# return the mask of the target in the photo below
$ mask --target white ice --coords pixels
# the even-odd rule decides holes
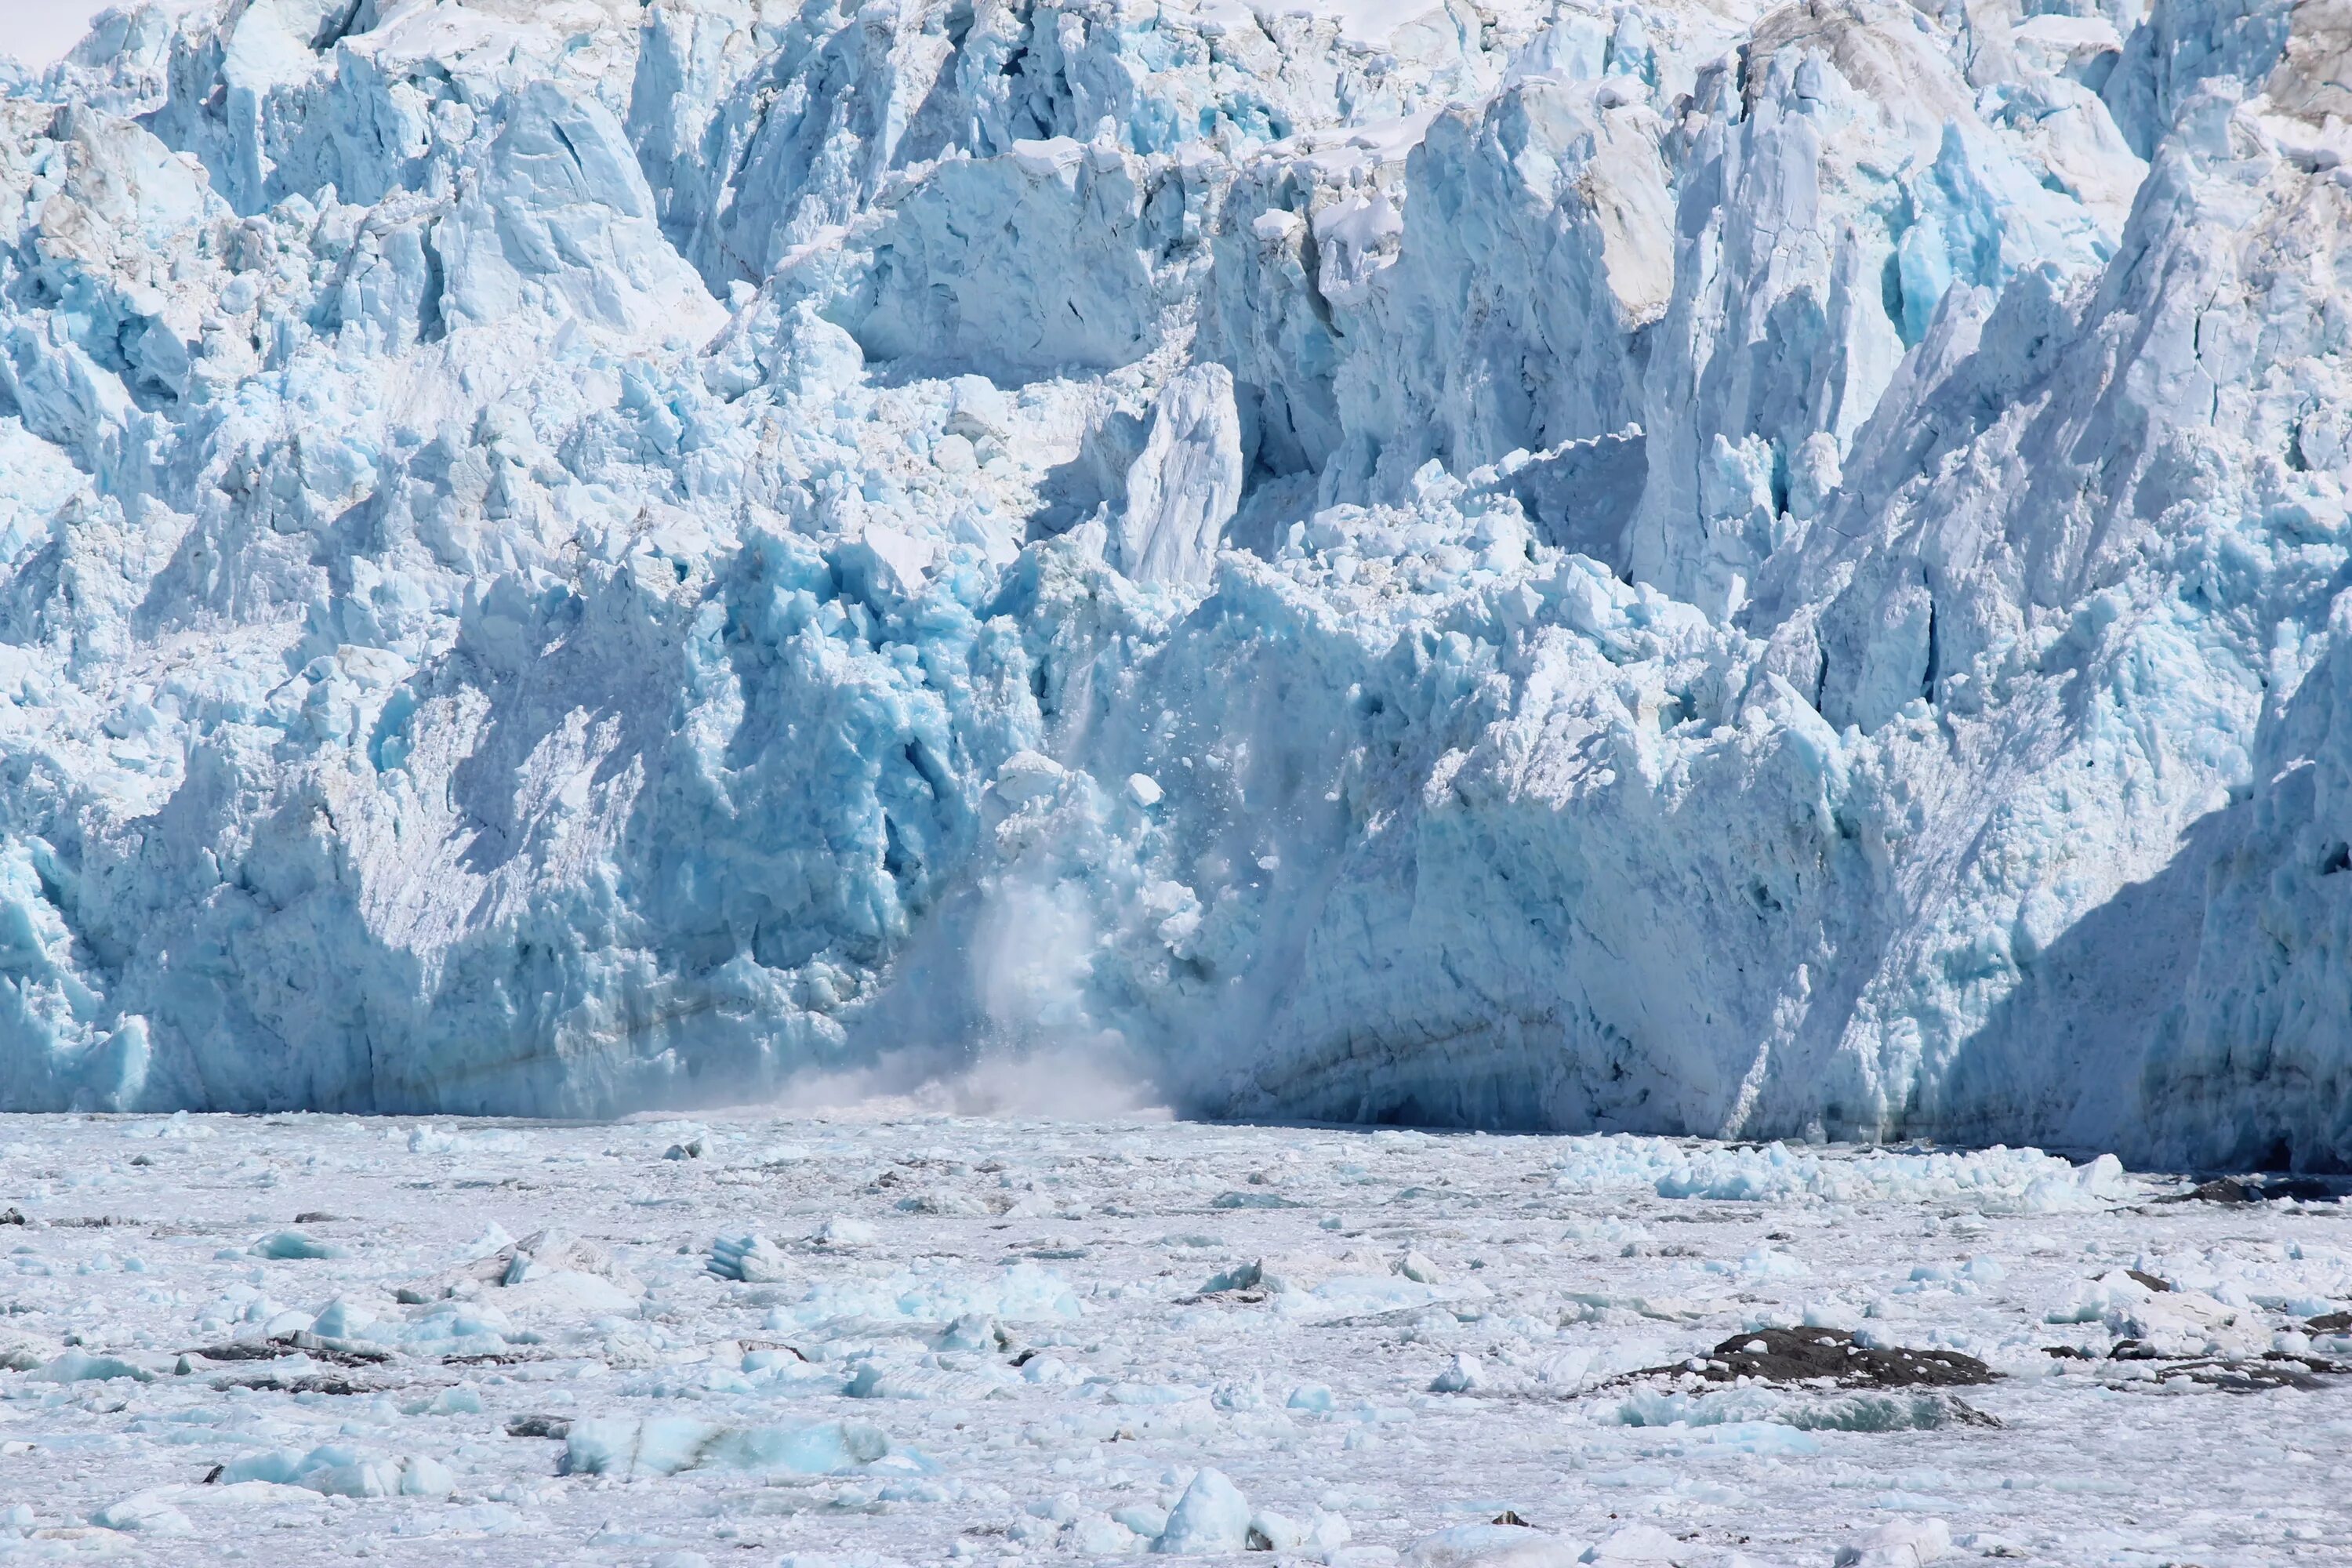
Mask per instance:
[[[0,1105],[582,1115],[958,1082],[972,1102],[1805,1140],[2027,1142],[2168,1163],[2340,1167],[2352,1159],[2352,762],[2332,721],[2346,677],[2347,26],[2330,4],[1651,4],[1275,5],[736,0],[161,0],[109,13],[68,59],[0,67]]]
[[[1363,1567],[1903,1568],[2018,1559],[2055,1568],[2183,1563],[2317,1568],[2352,1554],[2337,1458],[2352,1428],[2352,1234],[2344,1201],[2178,1202],[2181,1183],[2033,1153],[1759,1150],[1664,1140],[961,1119],[896,1110],[817,1118],[730,1113],[699,1123],[424,1125],[336,1116],[0,1119],[0,1560],[637,1567],[1083,1563],[1137,1557]],[[1851,1331],[1857,1346],[1977,1357],[1992,1380],[1949,1388],[1707,1379],[1708,1357],[1805,1324]],[[758,1279],[713,1268],[747,1233],[767,1237]]]

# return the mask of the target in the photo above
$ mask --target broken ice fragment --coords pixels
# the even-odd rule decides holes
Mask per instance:
[[[1444,1279],[1443,1271],[1434,1262],[1417,1250],[1408,1250],[1397,1266],[1397,1272],[1407,1279],[1420,1283],[1434,1285],[1442,1282]]]
[[[1456,1353],[1429,1385],[1432,1392],[1454,1394],[1470,1392],[1482,1385],[1485,1380],[1485,1370],[1478,1357],[1466,1353]]]
[[[194,1525],[170,1501],[177,1488],[159,1488],[137,1493],[100,1509],[90,1516],[91,1522],[106,1529],[147,1535],[185,1535],[194,1533]]]
[[[1252,1510],[1242,1493],[1221,1471],[1204,1467],[1199,1470],[1170,1515],[1165,1528],[1151,1547],[1158,1553],[1203,1555],[1241,1552],[1247,1548]]]
[[[152,1382],[155,1374],[121,1358],[110,1355],[92,1355],[79,1350],[68,1350],[28,1373],[27,1381],[66,1384],[85,1381],[103,1381],[124,1378],[142,1383]]]
[[[854,1247],[872,1246],[877,1241],[878,1234],[870,1223],[850,1217],[838,1216],[827,1220],[810,1235],[809,1240],[818,1245],[830,1247]]]
[[[1474,1524],[1448,1529],[1415,1542],[1403,1559],[1410,1568],[1573,1568],[1579,1560],[1575,1547],[1559,1538],[1524,1526]]]
[[[783,1254],[765,1237],[755,1234],[731,1238],[721,1237],[714,1240],[707,1264],[708,1272],[721,1278],[752,1284],[782,1282],[788,1276],[789,1265]]]
[[[874,1465],[895,1454],[890,1442],[879,1429],[858,1422],[825,1422],[799,1426],[731,1426],[686,1416],[659,1416],[640,1420],[617,1416],[572,1422],[561,1473],[635,1478],[666,1476],[698,1468],[753,1470],[781,1475],[818,1476],[839,1474]],[[908,1468],[922,1468],[920,1458],[908,1453]]]
[[[372,1458],[346,1444],[328,1444],[306,1451],[281,1449],[246,1455],[227,1462],[219,1479],[227,1486],[254,1479],[299,1487],[326,1495],[364,1500],[399,1496],[429,1498],[445,1497],[455,1489],[454,1478],[441,1462],[424,1457]]]
[[[1923,1521],[1895,1520],[1874,1528],[1838,1549],[1834,1560],[1836,1568],[1921,1568],[1946,1556],[1952,1544],[1948,1527],[1943,1520],[1930,1519]]]
[[[298,1231],[286,1230],[273,1233],[259,1239],[248,1249],[252,1256],[273,1260],[329,1260],[348,1258],[349,1251],[341,1246],[314,1239]]]
[[[1621,1526],[1585,1552],[1579,1561],[1601,1568],[1676,1568],[1697,1554],[1688,1552],[1674,1536],[1654,1525],[1636,1523]]]
[[[1120,567],[1129,576],[1142,584],[1189,584],[1205,582],[1242,492],[1244,468],[1232,374],[1224,365],[1213,363],[1191,366],[1171,381],[1155,404],[1143,449],[1127,472],[1127,509],[1117,531]]]

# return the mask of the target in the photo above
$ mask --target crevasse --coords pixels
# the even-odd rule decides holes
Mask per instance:
[[[65,64],[0,69],[0,1094],[8,1108],[307,1108],[572,1114],[788,1093],[816,1074],[911,1081],[990,1057],[1091,1064],[1202,1113],[1718,1134],[2048,1142],[2184,1163],[2352,1164],[2352,751],[2342,708],[2352,426],[2352,22],[2333,0],[1742,4],[1338,5],[891,0],[156,0],[109,14]]]

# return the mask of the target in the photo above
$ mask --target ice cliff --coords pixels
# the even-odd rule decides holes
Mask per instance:
[[[0,69],[0,1094],[8,1108],[298,1107],[572,1114],[789,1092],[810,1074],[946,1072],[981,1054],[1097,1064],[1203,1112],[1755,1135],[2056,1142],[2168,1162],[2352,1166],[2352,9],[2342,0],[1669,0],[1247,7],[1232,0],[154,0],[110,15],[63,65]]]

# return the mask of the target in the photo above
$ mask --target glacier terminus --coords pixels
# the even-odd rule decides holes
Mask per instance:
[[[1204,1115],[1814,1141],[2039,1143],[2178,1166],[2352,1166],[2352,10],[2340,0],[1360,0],[1291,6],[1199,0],[147,0],[108,12],[62,63],[0,66],[0,1104],[13,1110],[572,1115],[762,1100],[817,1079],[897,1088],[1019,1060]]]

